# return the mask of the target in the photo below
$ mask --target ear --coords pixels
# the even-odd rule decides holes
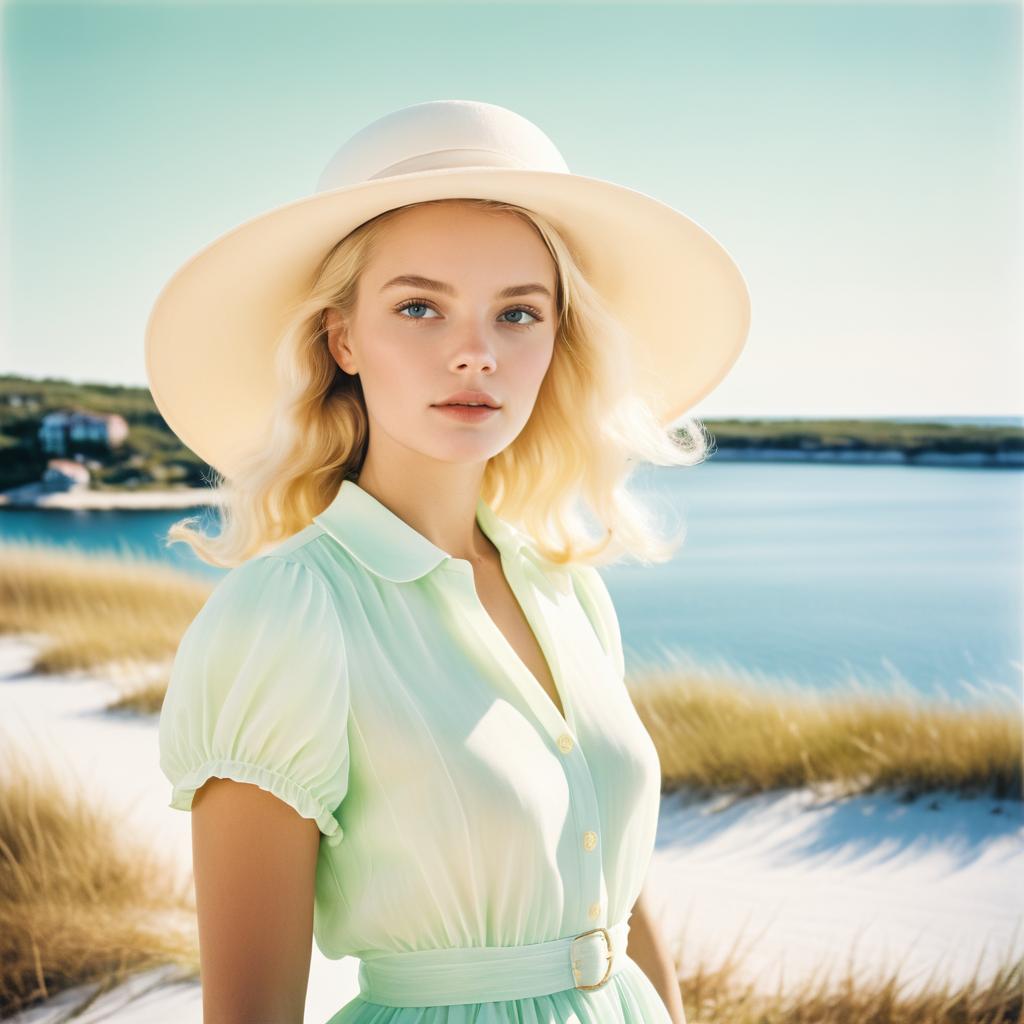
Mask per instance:
[[[357,371],[352,353],[348,343],[348,336],[347,325],[338,310],[332,307],[324,310],[323,321],[327,334],[327,346],[334,360],[344,372],[354,375]]]

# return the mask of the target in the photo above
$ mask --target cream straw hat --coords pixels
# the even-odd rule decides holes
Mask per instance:
[[[145,362],[151,393],[162,416],[184,444],[229,479],[238,459],[262,433],[278,389],[273,356],[286,311],[303,298],[327,252],[357,226],[385,211],[419,201],[459,197],[494,198],[542,213],[559,229],[592,285],[631,334],[637,387],[667,426],[719,385],[740,354],[750,329],[750,299],[745,280],[729,253],[705,229],[671,206],[624,185],[572,173],[552,140],[530,120],[505,107],[472,100],[435,100],[404,107],[372,121],[345,141],[326,165],[312,194],[257,215],[212,241],[181,265],[157,296],[145,330]]]

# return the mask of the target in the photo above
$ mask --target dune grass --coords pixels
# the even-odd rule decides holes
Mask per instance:
[[[134,835],[122,828],[117,811],[91,798],[69,772],[58,772],[38,748],[16,750],[15,737],[5,730],[0,747],[4,754],[0,778],[0,1017],[5,1018],[70,988],[92,984],[92,990],[78,1011],[137,972],[169,964],[178,968],[183,979],[198,974],[197,932],[190,876],[143,835]]]
[[[781,984],[771,992],[745,978],[744,959],[737,940],[725,961],[711,968],[684,953],[685,937],[674,941],[672,956],[676,963],[687,1024],[899,1024],[1019,1024],[1024,1018],[1024,961],[1008,957],[990,977],[954,985],[934,977],[906,992],[905,973],[900,962],[883,971],[869,972],[851,967],[829,979],[824,971],[815,972],[796,983]]]
[[[933,791],[952,791],[966,797],[979,795],[1021,800],[1024,739],[1019,704],[997,700],[957,707],[904,692],[866,690],[855,682],[828,692],[750,678],[746,673],[665,667],[646,670],[630,687],[632,699],[660,754],[664,792],[684,788],[698,793],[748,795],[775,789],[829,784],[833,796],[882,790],[899,791],[909,799]]]
[[[43,545],[0,543],[0,634],[37,633],[44,641],[33,670],[42,673],[103,669],[115,665],[137,667],[171,660],[183,631],[209,595],[209,584],[172,566],[143,559],[94,554]]]

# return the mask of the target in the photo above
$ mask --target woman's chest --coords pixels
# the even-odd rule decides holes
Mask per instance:
[[[523,677],[523,682],[528,686],[535,683],[551,703],[560,718],[565,719],[567,715],[563,702],[558,679],[522,605],[504,573],[499,560],[486,567],[477,569],[474,575],[475,590],[481,606],[508,646],[513,666],[517,668],[516,661],[526,669],[530,678]],[[555,614],[564,614],[559,608]]]
[[[416,588],[397,594],[380,593],[359,603],[374,614],[361,616],[357,606],[346,610],[345,625],[351,683],[352,787],[358,805],[360,792],[386,799],[388,813],[400,821],[427,808],[455,807],[479,826],[497,815],[506,829],[513,822],[530,829],[540,822],[563,825],[575,807],[614,807],[620,827],[629,827],[630,808],[649,809],[660,793],[660,767],[654,747],[590,622],[574,595],[553,589],[526,592],[519,580],[520,622],[507,597],[491,601],[477,594],[470,578],[468,587]],[[545,680],[563,705],[541,687]]]

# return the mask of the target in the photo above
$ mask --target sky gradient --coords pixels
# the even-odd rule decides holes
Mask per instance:
[[[726,380],[693,411],[701,416],[1024,415],[1021,328],[1021,7],[1017,4],[390,4],[54,4],[37,0],[3,6],[3,250],[0,372],[145,386],[142,340],[149,308],[166,279],[197,249],[245,219],[311,192],[322,167],[349,133],[392,109],[432,98],[473,98],[508,106],[534,121],[557,143],[573,172],[617,181],[668,202],[708,230],[736,259],[752,292],[752,327],[747,347]]]

